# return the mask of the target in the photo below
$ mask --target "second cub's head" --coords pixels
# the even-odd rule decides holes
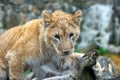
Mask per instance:
[[[44,35],[46,44],[50,47],[54,49],[58,55],[65,56],[70,54],[73,53],[74,49],[74,47],[75,43],[78,38],[80,33],[80,29],[79,28],[81,20],[82,12],[79,10],[73,13],[69,14],[62,11],[56,11],[52,13],[49,13],[49,12],[45,10],[44,12],[43,10],[42,17],[43,15],[43,19],[45,30]]]

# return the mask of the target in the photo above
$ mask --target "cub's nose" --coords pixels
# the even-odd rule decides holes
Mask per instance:
[[[64,51],[64,53],[63,51],[64,55],[69,55],[70,53],[70,51]]]

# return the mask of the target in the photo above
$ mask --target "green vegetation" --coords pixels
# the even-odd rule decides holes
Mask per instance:
[[[31,70],[27,70],[24,74],[26,76],[28,76],[31,72]]]
[[[98,51],[99,55],[101,55],[105,56],[106,55],[107,56],[109,52],[108,51],[107,49],[100,47],[99,46]]]
[[[82,51],[79,49],[75,49],[75,52],[80,53]]]

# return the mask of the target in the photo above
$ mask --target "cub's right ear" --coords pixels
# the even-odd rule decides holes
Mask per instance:
[[[72,14],[72,19],[75,24],[79,26],[81,22],[82,15],[82,11],[80,10],[78,10]]]
[[[46,10],[45,9],[42,13],[43,18],[45,27],[48,27],[50,24],[52,19],[50,18],[52,18],[52,14],[50,13]]]

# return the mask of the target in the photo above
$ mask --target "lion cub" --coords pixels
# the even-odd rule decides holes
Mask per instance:
[[[0,80],[6,80],[9,75],[9,77],[10,80],[24,80],[24,70],[26,67],[30,67],[35,73],[37,77],[39,77],[40,65],[44,64],[51,61],[56,63],[57,64],[61,58],[65,57],[70,54],[73,53],[75,43],[80,33],[79,28],[79,27],[81,20],[82,12],[79,10],[71,14],[69,14],[59,10],[52,13],[49,13],[49,12],[45,10],[42,14],[42,18],[41,19],[37,19],[30,21],[23,25],[12,28],[7,31],[0,36]]]

